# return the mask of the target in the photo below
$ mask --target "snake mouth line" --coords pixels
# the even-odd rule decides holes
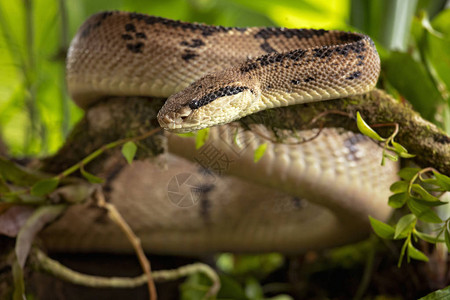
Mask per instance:
[[[189,119],[190,115],[182,115],[173,111],[162,116],[158,116],[158,121],[161,127],[172,132],[179,133],[183,133],[193,131],[199,127],[199,122],[190,118]]]
[[[172,130],[177,129],[182,127],[182,119],[178,117],[178,119],[175,113],[169,113],[165,115],[158,117],[158,121],[161,127],[165,129]]]

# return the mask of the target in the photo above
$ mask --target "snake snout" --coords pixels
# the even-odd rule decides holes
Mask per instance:
[[[195,130],[194,126],[199,124],[196,119],[192,117],[192,110],[187,107],[183,107],[176,111],[171,111],[166,113],[162,113],[158,116],[158,120],[160,124],[164,129],[174,132],[185,132]]]
[[[162,128],[171,130],[179,127],[180,121],[177,117],[175,112],[170,112],[168,113],[158,117],[158,121]]]

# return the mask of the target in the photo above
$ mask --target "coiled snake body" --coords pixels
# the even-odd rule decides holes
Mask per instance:
[[[72,42],[67,58],[67,80],[69,91],[76,103],[83,108],[87,108],[100,99],[110,96],[149,96],[169,98],[158,114],[158,120],[163,128],[176,132],[190,131],[226,123],[267,108],[344,97],[370,91],[376,83],[380,68],[379,56],[371,39],[363,34],[321,30],[273,28],[229,28],[187,23],[134,13],[104,12],[93,16],[84,23]],[[292,146],[270,143],[265,155],[258,163],[253,163],[253,152],[264,140],[246,130],[242,136],[244,141],[251,141],[245,149],[240,149],[227,125],[212,128],[210,140],[226,153],[239,153],[228,172],[248,180],[270,186],[297,197],[305,198],[325,208],[326,214],[311,212],[318,216],[313,223],[297,224],[294,219],[259,211],[261,223],[251,220],[253,215],[236,206],[235,219],[229,215],[225,218],[218,217],[223,207],[212,205],[217,217],[207,225],[178,208],[170,207],[163,217],[149,208],[145,218],[137,218],[134,212],[131,222],[148,223],[135,225],[140,230],[143,247],[160,252],[191,253],[210,251],[277,251],[290,252],[339,244],[352,240],[368,231],[367,214],[385,218],[389,213],[386,202],[389,183],[395,178],[395,165],[379,166],[380,150],[365,138],[346,131],[332,129],[326,130],[310,144]],[[169,147],[172,152],[191,159],[198,154],[191,140],[173,135],[169,135]],[[263,224],[282,217],[270,229]],[[85,248],[94,247],[97,239],[92,238]],[[96,245],[105,248],[105,239]]]

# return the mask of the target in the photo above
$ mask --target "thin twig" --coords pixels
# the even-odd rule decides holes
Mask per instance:
[[[87,164],[103,153],[107,150],[114,148],[118,146],[126,143],[130,141],[138,141],[146,138],[153,135],[162,130],[161,128],[156,128],[149,131],[137,137],[133,137],[121,139],[102,146],[98,149],[87,156],[82,160],[77,163],[71,167],[62,172],[55,177],[60,179],[66,177],[71,174],[78,170],[82,166]]]
[[[40,250],[36,248],[32,250],[36,261],[36,267],[40,270],[44,271],[58,278],[62,279],[71,283],[94,288],[134,288],[147,283],[148,279],[146,273],[136,277],[105,277],[89,275],[78,272],[71,269],[50,258]],[[192,274],[198,272],[204,273],[213,283],[211,287],[205,296],[205,298],[213,296],[217,294],[220,288],[220,279],[214,270],[208,265],[201,263],[193,263],[195,264],[186,265],[175,269],[169,270],[153,271],[152,276],[155,281],[164,281],[175,280]]]
[[[354,118],[351,114],[338,110],[334,109],[330,110],[327,110],[321,113],[320,113],[312,119],[309,123],[309,125],[311,125],[315,123],[320,119],[330,114],[339,115],[341,115],[347,117],[351,119],[355,119]]]
[[[287,145],[300,145],[311,141],[315,139],[320,135],[324,128],[323,124],[321,124],[320,123],[318,132],[311,137],[302,140],[297,142],[293,142],[279,141],[273,139],[263,134],[256,131],[253,131],[254,133],[262,138],[271,142],[274,143],[282,144]],[[308,126],[310,126],[316,123],[319,119],[323,118],[329,114],[340,115],[347,117],[351,119],[354,118],[353,116],[348,113],[343,112],[338,110],[328,110],[319,114],[311,120],[308,124]]]
[[[130,227],[113,204],[106,202],[102,192],[99,188],[96,193],[96,197],[98,206],[106,209],[111,220],[118,225],[125,234],[132,245],[137,255],[138,259],[145,274],[149,291],[150,300],[157,300],[157,295],[156,290],[154,282],[152,278],[151,269],[150,263],[146,257],[142,247],[140,239],[136,236]]]

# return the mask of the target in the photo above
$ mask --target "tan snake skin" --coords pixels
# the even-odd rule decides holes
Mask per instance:
[[[196,151],[194,140],[168,133],[169,151],[198,163],[193,165],[181,160],[169,161],[169,170],[139,162],[125,170],[113,184],[112,202],[119,208],[140,238],[145,249],[152,252],[178,254],[196,254],[220,251],[250,252],[275,251],[290,253],[345,244],[365,236],[369,232],[368,215],[386,220],[390,212],[387,202],[389,186],[396,178],[397,164],[389,163],[384,167],[380,167],[381,149],[366,137],[341,129],[326,129],[315,139],[305,144],[291,145],[271,143],[251,131],[245,131],[236,124],[212,127],[208,144]],[[159,120],[162,126],[173,131],[186,131],[229,122],[245,115],[267,108],[342,97],[369,91],[375,85],[379,71],[379,59],[372,41],[364,35],[334,31],[272,28],[228,28],[186,23],[133,13],[107,12],[93,16],[83,24],[72,43],[67,60],[67,80],[70,93],[77,104],[85,109],[104,97],[140,95],[160,97],[170,97],[159,113]],[[43,236],[49,248],[67,251],[131,251],[131,247],[114,225],[95,224],[96,213],[83,206],[72,208],[67,215],[45,231]],[[193,174],[213,187],[197,205],[183,208],[173,204],[168,193],[173,178],[178,174]],[[199,160],[209,147],[217,148],[229,164],[222,170],[217,170],[217,161]],[[217,172],[212,183],[197,171],[199,163]],[[253,162],[253,153],[261,143],[268,143],[267,151],[259,162]],[[247,183],[221,176],[224,172],[251,182]],[[263,125],[252,130],[271,136]],[[314,132],[302,132],[301,135],[312,136]],[[74,222],[78,223],[76,232],[72,229]]]
[[[67,79],[69,91],[76,103],[85,108],[103,96],[141,96],[170,97],[157,116],[162,127],[174,131],[191,131],[219,124],[225,124],[249,114],[268,108],[343,97],[367,92],[375,86],[380,70],[379,56],[371,39],[361,34],[335,31],[275,28],[229,28],[187,23],[133,13],[108,12],[95,15],[84,23],[72,42],[68,55],[67,66]]]

